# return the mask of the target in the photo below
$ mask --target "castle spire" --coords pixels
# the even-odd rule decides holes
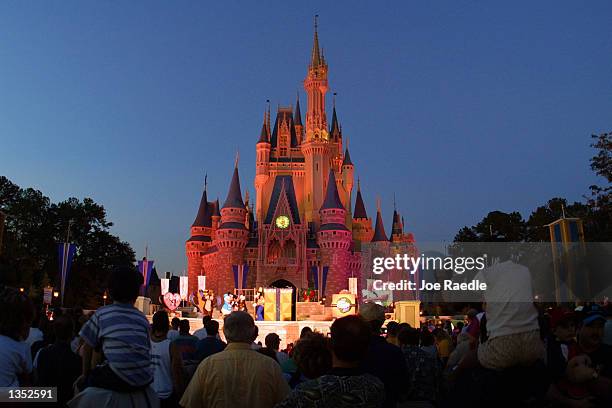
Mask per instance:
[[[371,242],[377,242],[388,241],[384,227],[384,224],[382,219],[380,201],[379,199],[377,202],[377,213],[375,227],[374,235]]]
[[[313,46],[311,54],[311,67],[317,67],[322,63],[321,53],[319,45],[318,32],[318,15],[315,15],[314,20],[314,37]]]
[[[268,112],[269,107],[268,106],[264,112],[264,117],[262,127],[260,134],[260,137],[258,143],[269,143],[270,139],[269,123]],[[267,100],[268,104],[269,105],[269,100],[268,101]]]
[[[199,207],[198,212],[194,221],[192,225],[194,227],[212,227],[212,215],[209,209],[207,198],[207,175],[205,175],[204,188]]]
[[[301,112],[300,108],[299,97],[299,91],[297,94],[297,98],[295,111],[294,116],[294,125],[298,126],[302,126]]]
[[[340,209],[344,210],[344,207],[341,202],[337,188],[334,171],[331,167],[329,174],[326,194],[325,199],[320,209]]]
[[[232,178],[226,199],[224,203],[223,208],[239,208],[243,209],[245,206],[242,197],[238,169],[238,155],[237,155],[233,174]]]
[[[332,136],[336,136],[340,135],[341,132],[339,124],[337,117],[335,99],[337,93],[333,92],[333,102],[332,121],[331,126],[330,133]]]
[[[355,208],[353,218],[356,219],[368,219],[367,214],[363,200],[360,188],[360,180],[358,177],[357,186],[357,192],[355,204]]]

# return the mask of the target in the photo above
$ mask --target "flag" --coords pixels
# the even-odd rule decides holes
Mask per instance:
[[[234,277],[235,287],[237,289],[244,289],[246,286],[248,272],[249,268],[247,264],[241,265],[232,265],[232,269]]]
[[[206,291],[206,276],[202,275],[198,275],[200,276],[197,276],[198,280],[198,290]]]
[[[186,276],[181,276],[179,282],[179,292],[182,299],[184,300],[187,298],[188,290],[188,277]]]
[[[76,245],[69,243],[58,243],[58,258],[59,262],[60,278],[61,304],[63,305],[64,296],[65,290],[65,286],[73,259],[76,252]]]
[[[161,279],[161,294],[162,296],[169,291],[169,287],[170,279],[169,279],[163,278],[165,279]]]
[[[149,260],[145,257],[140,261],[138,261],[138,268],[139,272],[143,275],[143,284],[141,287],[141,295],[145,296],[149,285],[150,277],[151,276],[154,262],[153,260]]]

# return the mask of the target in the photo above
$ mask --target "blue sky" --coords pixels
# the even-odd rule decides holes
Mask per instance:
[[[588,167],[590,133],[610,131],[612,106],[612,3],[608,1],[470,2],[285,2],[144,2],[17,1],[0,3],[0,172],[20,185],[38,188],[57,201],[71,196],[92,198],[106,207],[115,232],[142,256],[146,242],[160,271],[181,272],[186,264],[183,247],[197,209],[206,170],[210,194],[224,199],[237,148],[241,151],[240,169],[243,188],[253,192],[254,152],[266,99],[272,100],[272,106],[293,104],[297,89],[301,92],[312,41],[312,15],[320,14],[320,38],[330,69],[330,88],[337,93],[337,110],[359,176],[369,215],[375,216],[375,197],[381,197],[388,230],[394,192],[408,228],[421,241],[450,240],[461,226],[476,224],[489,210],[520,211],[525,215],[555,195],[579,201],[596,179]]]

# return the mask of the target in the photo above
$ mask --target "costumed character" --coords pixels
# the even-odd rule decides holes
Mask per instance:
[[[205,301],[204,302],[204,309],[203,314],[208,315],[212,316],[213,312],[213,310],[214,294],[210,290],[204,297]]]
[[[240,295],[236,303],[237,303],[237,308],[240,312],[241,311],[247,312],[246,298],[245,295]]]
[[[264,319],[264,299],[263,294],[258,294],[255,301],[253,305],[255,310],[255,320],[258,321],[263,321]]]
[[[224,295],[224,303],[221,309],[223,316],[229,315],[232,311],[232,296],[229,292]]]
[[[232,295],[232,310],[234,311],[238,311],[238,300],[237,295],[233,294]]]

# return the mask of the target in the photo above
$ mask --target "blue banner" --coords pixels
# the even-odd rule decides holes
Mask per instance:
[[[235,285],[234,288],[238,288],[238,283],[239,279],[238,274],[238,265],[232,265],[232,269],[234,278]]]
[[[322,284],[321,282],[322,290],[322,294],[324,297],[326,286],[327,277],[329,269],[329,267],[328,266],[324,266],[323,268],[322,275]]]
[[[71,265],[74,257],[76,253],[76,245],[69,243],[58,243],[58,254],[60,277],[60,282],[61,304],[63,306],[64,295],[65,291],[65,287],[68,277]]]
[[[149,260],[145,257],[142,261],[138,261],[138,268],[139,272],[143,275],[143,284],[141,288],[141,295],[146,297],[146,292],[148,288],[153,267],[154,262],[153,260]]]
[[[313,266],[312,268],[311,266],[311,271],[315,290],[317,290],[319,289],[318,280],[318,268],[317,266]]]
[[[248,263],[243,265],[232,265],[232,269],[234,278],[235,286],[236,289],[246,289],[247,278],[249,269]]]
[[[246,289],[248,270],[249,272],[249,268],[248,264],[244,264],[243,267],[242,284],[242,288],[240,289]]]

